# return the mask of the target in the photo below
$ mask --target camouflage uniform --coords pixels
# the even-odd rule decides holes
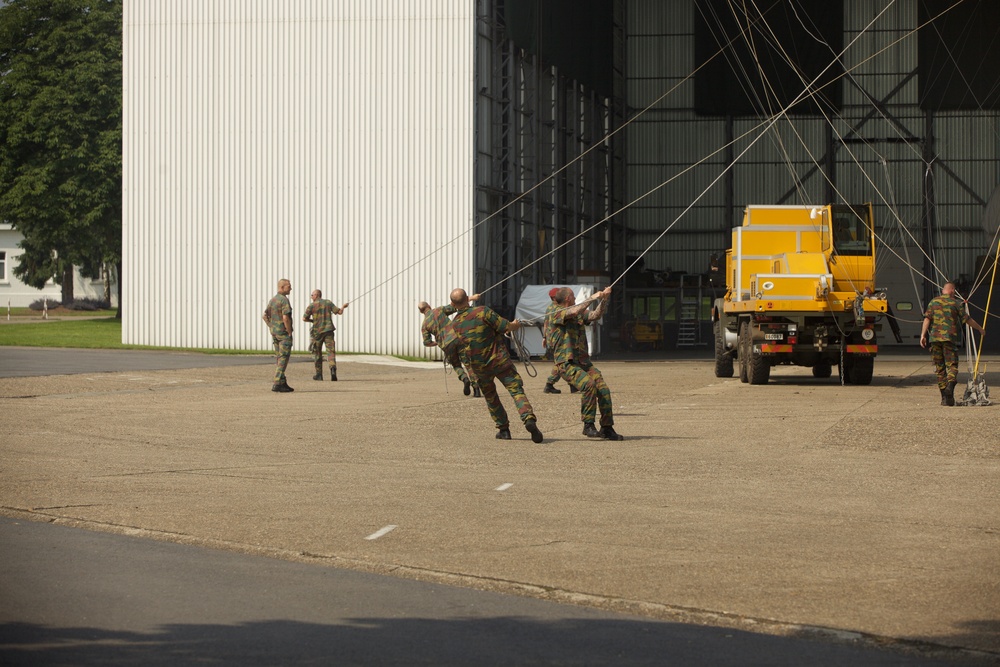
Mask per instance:
[[[425,315],[422,325],[423,344],[428,347],[437,342],[441,332],[450,322],[449,317],[457,311],[451,304],[429,310]],[[448,352],[442,349],[448,362],[454,369],[459,380],[463,382],[475,383],[475,379],[468,374],[463,366],[462,352],[453,345]],[[469,360],[465,359],[466,365]]]
[[[509,429],[508,415],[500,400],[494,381],[498,379],[506,388],[513,399],[521,419],[525,424],[536,421],[533,410],[524,393],[522,380],[510,358],[508,350],[501,338],[511,323],[486,306],[477,306],[458,311],[453,320],[441,332],[439,343],[446,354],[455,347],[465,348],[470,372],[474,375],[488,406],[490,414],[498,430]]]
[[[304,318],[312,321],[310,345],[309,349],[313,356],[316,375],[322,374],[323,368],[323,347],[325,344],[327,351],[327,360],[331,373],[336,375],[335,325],[332,320],[332,315],[344,312],[328,299],[319,299],[309,304],[304,313]]]
[[[600,371],[591,363],[587,345],[585,327],[587,323],[586,314],[566,315],[568,309],[558,305],[547,318],[548,340],[553,350],[554,360],[561,376],[572,386],[581,392],[581,420],[585,423],[594,423],[599,409],[601,427],[612,427],[614,423],[611,394]]]
[[[549,332],[549,325],[550,317],[555,310],[559,308],[558,304],[553,301],[547,306],[542,328],[543,342],[547,352],[552,353],[553,349]],[[559,367],[555,362],[545,383],[552,386],[559,380],[560,374]],[[554,352],[552,355],[554,361]]]
[[[961,343],[960,321],[963,325],[969,319],[961,301],[950,295],[940,295],[930,301],[923,316],[931,321],[927,331],[929,345],[937,377],[939,389],[945,390],[948,385],[957,383],[959,355],[957,346]]]
[[[274,386],[286,383],[285,373],[289,360],[293,342],[292,335],[286,328],[283,317],[287,315],[291,321],[292,315],[292,308],[286,296],[281,294],[276,294],[269,302],[264,312],[264,319],[268,323],[276,356],[276,369],[273,381]]]

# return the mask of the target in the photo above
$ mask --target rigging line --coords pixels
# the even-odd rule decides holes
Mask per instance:
[[[423,261],[477,228],[528,194],[584,156],[603,142],[598,142],[590,149],[582,154],[573,161],[564,166],[559,170],[540,182],[530,189],[493,213],[488,216],[468,230],[457,236],[447,243],[416,261],[361,295],[362,297],[372,292]],[[663,95],[621,126],[605,137],[605,141],[618,132],[651,108],[661,100],[670,94],[689,79],[703,67],[717,56],[735,40],[743,34],[739,35],[735,35],[726,45],[722,47],[714,54]],[[913,30],[909,31],[899,38],[857,63],[853,69],[859,67],[883,52],[891,48],[904,39],[917,32],[923,26],[918,26]],[[855,43],[888,9],[893,3],[892,1],[871,20],[858,34],[841,53],[841,55]],[[926,25],[935,20],[949,11],[962,2],[964,0],[958,0],[957,2],[930,19],[922,25]],[[836,82],[840,77],[838,76],[816,89],[817,91]],[[832,63],[824,69],[821,75],[832,65]],[[529,266],[541,260],[541,257],[533,262]],[[512,273],[508,278],[521,272]],[[504,279],[495,285],[503,284]],[[582,234],[573,238],[579,238]],[[567,244],[561,244],[560,248]],[[547,257],[551,252],[543,256]],[[361,297],[356,297],[354,301]],[[659,188],[654,188],[654,191]],[[610,216],[604,219],[607,220]]]
[[[894,4],[890,3],[875,16],[839,54],[835,54],[835,59],[818,74],[813,81],[809,83],[803,91],[797,95],[779,116],[768,120],[763,121],[737,138],[721,147],[698,162],[694,163],[688,168],[660,184],[621,208],[565,242],[517,271],[507,276],[482,292],[482,294],[502,284],[543,259],[589,231],[653,193],[684,173],[685,173],[707,159],[728,147],[762,126],[767,125],[764,132],[770,129],[785,112],[800,101],[814,85],[817,80],[848,50],[852,47],[883,14]],[[680,219],[692,207],[694,202],[683,211],[678,216],[615,281],[612,285],[617,283],[630,270],[635,266],[638,262]],[[882,49],[861,61],[851,68],[845,69],[845,73],[853,70],[861,66],[871,59],[919,30],[919,26],[901,37],[895,40]],[[763,131],[751,143],[722,173],[734,166],[742,155],[763,136]],[[829,82],[816,89],[817,91],[835,82],[841,77],[837,76]],[[942,15],[959,4],[957,2],[955,5],[939,13],[933,20]],[[707,190],[701,193],[698,197],[699,200]],[[890,249],[898,258],[899,255]],[[719,179],[717,177],[712,185]]]
[[[743,139],[765,125],[767,121],[762,121],[754,127],[716,149],[641,195],[596,222],[539,257],[506,276],[486,289],[480,291],[480,294],[485,294],[563,248],[654,193],[690,171],[694,169]]]
[[[861,37],[888,9],[894,3],[890,3],[872,19],[844,49],[840,54],[835,54],[834,60],[822,70],[817,75],[782,111],[779,115],[762,121],[754,127],[706,156],[647,192],[550,251],[480,292],[484,294],[502,284],[589,231],[642,200],[685,173],[763,126],[767,126],[751,142],[720,174],[709,186],[710,188],[730,169],[735,165],[738,161],[777,121],[790,108],[801,101],[808,91],[823,74],[839,60],[840,56],[854,45]],[[706,189],[673,220],[663,231],[611,285],[617,284],[652,248],[709,189]]]
[[[979,289],[985,281],[986,277],[986,269],[985,264],[980,268],[979,272],[973,282],[972,288],[970,290],[970,296],[975,293],[975,291]],[[1000,224],[995,234],[987,251],[987,255],[1000,253],[1000,247],[994,248],[997,244],[998,238],[1000,235]]]
[[[950,88],[951,82],[956,75],[960,78],[975,102],[977,107],[980,112],[984,111],[983,105],[976,94],[972,85],[966,77],[960,66],[956,57],[941,33],[936,24],[931,26],[939,39],[938,41],[941,46],[954,67],[946,88]],[[969,23],[967,23],[963,26],[962,37],[958,43],[965,44],[966,42],[965,35],[968,31]],[[980,69],[987,64],[985,59],[978,64]],[[992,129],[995,136],[999,135],[994,124]],[[995,34],[992,41],[991,39],[990,45],[997,39]],[[970,12],[969,20],[973,20],[973,14]],[[997,83],[992,89],[995,90]],[[974,75],[978,75],[978,70]]]
[[[757,70],[757,74],[765,88],[766,105],[761,100],[755,89],[751,88],[762,110],[766,106],[769,116],[774,114],[774,104],[780,97],[769,79],[761,62],[753,32],[749,26],[744,32],[747,36],[746,41]],[[775,130],[772,137],[772,142],[782,157],[801,203],[805,204],[807,201],[801,181],[795,171],[793,163],[780,133]],[[735,21],[739,25],[741,20],[734,6],[733,1],[729,0],[727,3]],[[774,34],[759,7],[752,1],[762,23]],[[752,20],[744,0],[742,14],[748,21]],[[745,67],[739,62],[739,67],[748,83],[750,78]]]
[[[353,302],[375,291],[474,231],[539,188],[582,159],[591,152],[598,149],[613,137],[676,91],[700,70],[721,54],[737,39],[743,35],[741,34],[734,36],[711,56],[668,90],[618,127],[610,132],[578,156],[558,169],[475,224],[467,230],[459,234],[434,250],[409,264],[389,277],[350,301]],[[775,5],[782,0],[775,0]]]
[[[830,125],[838,135],[838,137],[841,141],[842,144],[847,150],[856,164],[861,169],[863,174],[865,174],[866,179],[879,194],[883,201],[888,205],[886,201],[884,196],[875,184],[868,175],[867,173],[861,165],[857,158],[849,148],[847,148],[846,144],[843,139],[844,139],[842,135],[836,130],[836,126],[831,122],[829,118],[822,110],[822,108],[819,109],[821,113]],[[933,258],[929,255],[927,253],[912,235],[899,217],[898,213],[894,207],[890,207],[891,212],[893,213],[899,225],[900,229],[907,233],[914,242],[917,248],[919,248],[924,255],[931,263],[935,269],[943,276],[944,275],[940,268],[936,264]],[[918,26],[915,30],[911,31],[899,39],[892,43],[894,44],[897,43],[906,37],[918,31],[923,27],[927,25],[931,22],[936,20],[945,13],[955,8],[959,4],[964,0],[959,0],[950,7],[920,26]],[[853,82],[853,79],[852,70],[855,69],[862,64],[873,57],[878,54],[877,53],[860,63],[854,67],[849,69],[845,69],[844,75],[850,77]],[[881,158],[882,156],[878,152],[878,151],[873,148],[862,136],[861,138],[862,140],[868,148]],[[786,59],[793,68],[795,68],[794,64],[780,46],[780,43],[779,48],[782,52]],[[875,105],[876,110],[883,116],[888,123],[889,120],[882,111],[878,105]],[[834,115],[842,121],[846,122],[846,120],[838,113],[834,110]],[[899,135],[899,131],[891,121],[889,124]],[[914,268],[910,263],[908,257],[906,261],[908,267],[912,269]],[[807,153],[810,153],[810,157],[815,163],[815,159],[806,147]],[[803,28],[808,32],[808,30],[803,24]],[[859,85],[858,87],[863,91],[864,89]],[[824,175],[829,183],[829,178]],[[843,196],[838,190],[838,195]],[[897,253],[893,252],[897,257],[899,257]],[[998,228],[998,233],[1000,233],[1000,228]],[[799,73],[798,72],[797,67],[795,72]],[[922,155],[920,160],[924,161],[923,160]],[[931,280],[929,281],[933,283],[935,281]],[[799,74],[801,80],[801,74]],[[818,170],[821,172],[822,174],[822,170]],[[880,237],[879,240],[883,240]],[[800,141],[802,141],[801,138],[800,136]],[[824,85],[829,85],[828,83]],[[834,187],[835,191],[837,189]],[[889,244],[884,244],[887,246]]]
[[[787,114],[788,110],[801,101],[809,92],[819,78],[823,76],[829,68],[839,61],[840,56],[849,49],[864,33],[892,4],[891,2],[851,42],[844,49],[840,54],[835,54],[834,60],[820,71],[811,81],[807,82],[804,89],[776,115],[771,117],[767,122],[765,128],[727,165],[723,169],[720,173],[657,237],[643,252],[611,285],[612,286],[622,279],[663,236],[721,179],[723,175],[735,166],[739,161],[778,121]]]
[[[900,233],[900,239],[906,258],[905,263],[910,270],[908,271],[916,300],[921,312],[923,312],[922,296],[919,290],[910,261],[908,246]],[[882,164],[891,198],[892,199],[891,210],[896,211],[897,207],[894,191],[888,169],[887,163],[883,158]]]
[[[805,87],[806,92],[811,88],[801,70],[784,48],[780,40],[768,21],[762,16],[762,21],[773,39],[773,45],[801,82]],[[807,143],[802,137],[789,115],[784,113],[783,115],[792,132],[796,137],[815,166],[842,200],[847,200],[820,166]],[[815,92],[809,95],[816,104],[819,111],[831,128],[836,132],[836,129],[829,117],[823,109],[822,100],[817,98]],[[852,276],[846,275],[847,282],[856,293],[860,293]],[[834,62],[839,62],[841,58],[834,53],[835,58]],[[832,218],[829,222],[832,230],[833,222]],[[754,7],[759,13],[759,9],[754,3]],[[762,71],[761,73],[762,78],[766,79]],[[871,231],[874,235],[874,226]],[[803,26],[803,30],[809,31]]]
[[[519,330],[503,334],[512,341],[519,360],[523,363],[527,375],[532,378],[536,377],[538,373],[532,361],[529,353],[524,343],[524,334],[523,327]]]
[[[748,20],[747,28],[743,32],[746,36],[746,42],[756,66],[757,74],[765,88],[766,105],[754,86],[750,85],[750,91],[743,87],[748,96],[756,99],[760,109],[767,109],[769,115],[775,114],[774,103],[778,101],[779,97],[773,85],[766,75],[751,28],[756,23],[761,22],[766,26],[767,22],[764,16],[765,12],[754,4],[759,16],[752,19],[743,0],[742,16]],[[774,131],[771,139],[777,150],[783,158],[801,203],[806,203],[806,199],[801,182],[796,173],[789,153],[779,132]],[[740,26],[741,19],[734,6],[733,1],[729,0],[727,3],[735,23]],[[745,81],[750,82],[751,78],[740,60],[736,58],[734,69],[738,68],[743,73]],[[766,10],[774,9],[774,4]]]
[[[998,259],[1000,259],[1000,252],[995,256],[990,287],[987,298],[986,308],[985,312],[988,316],[993,289],[995,285]],[[981,349],[981,345],[977,351],[976,358],[975,370],[973,374],[973,378],[978,377],[978,372]],[[985,337],[985,329],[987,322],[987,318],[984,316],[983,337]],[[970,339],[974,334],[975,333],[970,333]],[[966,326],[971,332],[971,327]]]
[[[851,150],[847,148],[848,152],[851,156],[854,161],[861,170],[863,174],[885,203],[889,206],[890,210],[896,218],[901,228],[909,234],[908,230],[902,222],[898,215],[897,208],[894,204],[890,205],[888,201],[885,200],[885,197],[879,188],[875,184],[861,165],[857,158]],[[805,80],[798,69],[795,65],[787,55],[783,48],[782,49],[775,35],[775,42],[778,43],[779,50],[780,50],[788,63],[798,75],[801,81],[805,82]],[[904,261],[911,270],[911,281],[912,279],[912,275],[914,271],[929,281],[929,282],[934,283],[934,280],[927,277],[913,267],[909,260],[908,253],[907,257]],[[810,157],[815,163],[815,158],[812,154],[808,147],[804,141],[795,129],[793,124],[789,121],[792,128],[798,138],[803,145]],[[903,259],[877,234],[873,227],[872,231],[876,238],[882,241],[887,250],[898,258]],[[866,140],[865,142],[862,136],[862,139],[867,146],[877,155],[878,155],[883,164],[884,168],[886,166],[884,157],[879,154],[877,150],[870,146]],[[818,170],[823,174],[826,179],[834,189],[843,200],[843,195],[830,180],[822,170]],[[820,106],[820,112],[834,130],[836,133],[836,127],[830,120],[826,113],[822,111],[822,106]],[[931,262],[935,269],[941,274],[940,268],[936,266],[933,259],[929,256],[924,253]],[[956,3],[942,13],[930,20],[934,20],[943,14],[947,11],[949,11],[960,3]],[[845,70],[845,76],[851,76],[851,72],[854,68]],[[842,120],[844,120],[835,110],[833,114]],[[765,19],[764,23],[770,30],[770,26]],[[838,138],[840,138],[843,144],[843,137],[838,133]],[[989,318],[988,308],[984,316]],[[895,201],[894,193],[892,194],[893,201]],[[915,283],[914,282],[914,286],[915,292],[917,289]],[[876,109],[881,113],[881,111],[876,105]],[[889,181],[890,189],[891,192],[891,181]],[[774,36],[773,30],[771,30],[772,36]],[[998,234],[1000,234],[1000,228],[998,228]],[[920,302],[919,295],[918,297],[918,303]],[[917,29],[919,31],[919,25]],[[913,30],[912,32],[908,34],[912,34]],[[912,233],[910,236],[912,237]],[[887,166],[886,171],[887,173]],[[905,243],[904,248],[905,250]],[[805,28],[805,26],[802,27]],[[808,91],[808,85],[807,88]]]
[[[878,192],[883,201],[888,205],[888,203],[885,199],[885,197],[880,190],[870,178],[867,173],[861,165],[857,158],[852,151],[848,148],[848,152],[851,156],[854,161],[860,169],[874,189]],[[926,23],[921,26],[919,26],[914,30],[907,33],[907,34],[893,42],[890,46],[894,45],[903,39],[917,31],[922,27],[935,20],[958,5],[963,0],[959,0],[959,2],[957,2],[931,19]],[[784,50],[781,48],[779,40],[775,36],[775,42],[778,46],[786,60],[793,69],[797,74],[799,76],[800,80],[804,82],[805,80],[801,73]],[[853,81],[852,71],[880,53],[886,49],[882,49],[882,50],[866,59],[858,64],[851,68],[845,68],[844,76],[850,76]],[[790,125],[804,147],[811,160],[816,164],[815,156],[813,156],[807,145],[795,129],[794,124],[789,121]],[[896,218],[899,224],[900,228],[909,234],[911,238],[913,238],[908,229],[902,222],[895,207],[890,206],[890,210]],[[885,246],[892,254],[901,259],[903,259],[876,233],[875,235],[878,240],[882,241]],[[822,173],[824,177],[827,181],[834,189],[843,200],[843,194],[833,185],[828,176],[819,168],[820,173]],[[822,109],[822,106],[820,106],[820,112],[824,117],[830,125],[832,129],[836,132],[836,127],[830,120],[830,119]],[[877,155],[884,160],[880,154],[862,137],[862,139],[867,146]],[[940,273],[940,268],[936,266],[934,260],[928,255],[924,252],[925,257],[930,260],[935,269]],[[910,262],[908,257],[905,261],[906,265],[911,269],[911,272],[915,270],[915,269]],[[934,283],[935,281],[923,275],[921,272],[917,271],[917,272],[930,282]],[[842,143],[846,148],[846,143],[843,142],[843,136],[838,133],[838,138],[840,138]],[[917,246],[923,253],[923,248],[916,241],[916,239],[913,239]],[[832,81],[827,84],[816,89],[816,93],[821,89],[827,85],[829,85],[834,82]],[[871,24],[870,22],[861,33],[866,32],[868,28]],[[876,105],[876,109],[879,113],[883,115],[880,108]],[[835,115],[842,120],[846,120],[841,117],[838,113],[834,112]],[[890,124],[898,133],[898,129],[890,123]],[[770,28],[769,24],[764,20],[765,25],[768,25],[768,28]],[[839,57],[835,52],[831,49],[835,56]],[[808,33],[808,29],[803,26],[803,27]],[[771,30],[772,35],[774,35],[773,30]],[[1000,229],[998,229],[998,233],[1000,233]],[[886,118],[887,122],[890,119]],[[862,90],[864,89],[859,87],[860,89]],[[877,16],[875,20],[877,20]],[[874,232],[874,228],[872,231]]]
[[[898,213],[895,206],[891,205],[885,200],[885,196],[863,168],[857,158],[851,150],[847,147],[848,154],[850,154],[855,163],[861,170],[865,177],[882,199],[882,201],[889,205],[890,210],[895,216],[899,224],[900,228],[908,232],[908,230],[899,218]],[[816,161],[809,148],[796,129],[794,123],[791,122],[791,119],[787,119],[789,124],[793,131],[796,135],[808,154],[815,164]],[[876,238],[881,241],[887,250],[898,258],[903,259],[896,251],[877,234],[873,227],[872,231]],[[930,282],[934,284],[934,280],[929,278],[925,276],[910,263],[909,256],[903,261],[911,271],[911,279],[914,271],[915,271]],[[844,200],[843,192],[842,194],[839,190],[832,182],[822,169],[819,169],[819,171],[827,181],[833,188],[836,193]],[[836,127],[830,120],[830,119],[822,109],[822,106],[820,106],[820,112],[834,130],[836,133]],[[876,155],[880,155],[879,156],[882,161],[884,166],[884,157],[883,157],[866,142],[864,143],[869,146]],[[790,65],[795,68],[794,64],[782,50],[783,55],[785,55]],[[799,73],[800,80],[804,82],[804,78]],[[845,71],[845,75],[850,75],[850,70]],[[836,116],[842,120],[844,120],[840,115],[835,113]],[[926,258],[930,259],[932,264],[935,262],[929,256]],[[838,133],[838,137],[843,141],[843,137]],[[935,267],[940,273],[940,270],[936,265]],[[920,247],[919,242],[916,247]],[[857,287],[855,285],[855,291],[857,291]],[[916,287],[914,284],[914,288],[916,292]],[[895,200],[894,194],[893,198],[894,202]],[[1000,233],[1000,229],[998,229],[998,233]],[[918,296],[918,303],[920,300]],[[772,35],[774,34],[772,30]],[[799,72],[796,70],[797,74]],[[904,248],[905,250],[905,243]],[[853,280],[852,285],[853,287]],[[780,44],[779,47],[780,50]],[[890,184],[891,187],[891,181]]]

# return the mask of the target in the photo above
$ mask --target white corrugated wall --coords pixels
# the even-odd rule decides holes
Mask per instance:
[[[464,0],[126,0],[124,18],[123,244],[123,339],[126,344],[269,350],[271,341],[260,315],[282,276],[292,280],[297,349],[306,349],[308,325],[300,319],[314,287],[338,303],[354,301],[337,323],[339,350],[421,355],[417,301],[445,302],[452,287],[471,286],[473,271],[473,127],[475,6]]]

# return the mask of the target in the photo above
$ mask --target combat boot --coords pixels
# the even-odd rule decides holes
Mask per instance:
[[[495,438],[501,440],[511,440],[511,434],[509,428],[504,428],[497,431]]]
[[[463,388],[463,392],[465,396],[469,396],[471,392],[471,382],[466,378],[463,382],[464,386]]]
[[[561,390],[555,388],[552,383],[546,383],[543,390],[543,393],[552,394],[561,394]]]
[[[313,380],[318,380],[320,381],[324,379],[323,376],[322,372],[318,372],[313,376]]]
[[[280,383],[272,386],[272,392],[287,393],[292,392],[295,390],[289,386],[285,380]]]
[[[482,394],[480,389],[478,385],[474,385],[473,388],[473,397],[477,398],[481,398]]]
[[[538,428],[535,420],[527,420],[525,423],[525,427],[527,431],[531,434],[531,438],[534,443],[541,443],[543,440],[543,434]]]
[[[953,382],[949,382],[945,390],[946,405],[951,406],[955,406],[954,389],[955,391],[956,382],[952,381]]]
[[[336,368],[332,368],[331,371],[331,381],[338,381],[337,375]]]
[[[601,433],[596,429],[593,422],[585,422],[583,429],[583,435],[594,438],[601,437]]]
[[[948,406],[947,395],[947,390],[944,388],[939,388],[941,396],[941,401],[940,406]]]
[[[600,434],[601,437],[607,440],[620,441],[624,439],[624,437],[616,432],[611,425],[602,427]]]

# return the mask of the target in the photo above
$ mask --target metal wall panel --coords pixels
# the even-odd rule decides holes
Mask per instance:
[[[176,0],[165,4],[126,0],[124,19],[124,221],[123,338],[126,343],[185,347],[270,349],[270,337],[259,317],[282,276],[292,280],[297,350],[307,349],[308,327],[300,318],[314,287],[336,302],[353,301],[344,315],[337,318],[339,348],[356,352],[426,354],[419,337],[418,300],[444,303],[451,288],[472,283],[474,5],[460,0],[299,0]]]
[[[794,131],[784,119],[762,134],[761,118],[733,118],[731,134],[726,133],[726,119],[695,116],[690,91],[694,90],[690,80],[646,112],[641,111],[692,73],[694,2],[628,1],[628,100],[634,119],[629,128],[629,202],[725,145],[727,134],[735,139],[729,155],[724,151],[685,177],[662,187],[627,211],[631,254],[636,255],[689,205],[684,217],[647,256],[646,267],[700,272],[705,269],[700,253],[716,239],[729,244],[719,224],[737,224],[745,204],[789,204],[827,201],[872,202],[889,255],[913,245],[912,271],[940,282],[938,270],[953,276],[970,274],[977,256],[985,253],[990,241],[980,233],[985,202],[1000,180],[1000,114],[994,111],[929,114],[918,107],[917,3],[872,3],[861,0],[844,1],[844,52],[843,107],[830,117],[794,117]],[[930,241],[939,268],[935,270],[916,247]],[[730,159],[737,161],[730,174],[712,185]],[[689,224],[702,225],[703,238],[686,229]],[[934,232],[925,239],[925,225]],[[896,282],[910,283],[908,275]]]

